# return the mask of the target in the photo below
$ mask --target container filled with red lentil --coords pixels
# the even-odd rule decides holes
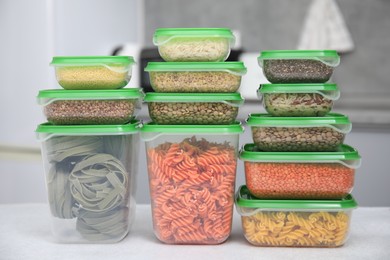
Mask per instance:
[[[240,151],[239,158],[244,161],[246,184],[251,194],[258,198],[283,199],[339,199],[345,197],[352,190],[354,183],[355,170],[360,167],[361,158],[357,150],[347,145],[342,145],[334,152],[265,152],[261,151],[253,144],[246,144]]]
[[[266,111],[273,116],[297,117],[316,116],[323,116],[330,112],[333,106],[333,102],[339,99],[340,95],[340,90],[336,84],[324,83],[316,83],[314,84],[262,84],[258,90],[258,95]]]
[[[344,245],[348,238],[349,234],[352,211],[357,207],[357,203],[353,197],[349,195],[341,199],[331,200],[289,200],[259,199],[252,196],[246,186],[241,186],[236,195],[236,208],[241,216],[243,233],[248,242],[256,246],[279,247],[338,247]]]
[[[247,124],[251,127],[254,142],[259,149],[263,151],[287,152],[288,151],[305,152],[336,151],[339,145],[343,143],[346,134],[350,132],[352,128],[352,124],[347,116],[335,113],[329,113],[322,117],[278,117],[267,114],[250,114],[247,120]]]
[[[331,77],[335,67],[339,65],[340,59],[338,53],[334,50],[270,50],[268,51],[262,51],[258,59],[259,66],[263,68],[263,72],[266,78],[272,83],[326,83]]]

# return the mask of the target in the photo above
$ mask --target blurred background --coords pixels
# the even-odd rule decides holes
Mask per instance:
[[[131,55],[137,61],[129,87],[143,87],[148,90],[148,75],[142,71],[148,61],[159,60],[157,49],[152,45],[152,36],[157,27],[227,27],[233,29],[238,41],[230,56],[229,60],[243,60],[249,72],[244,76],[240,91],[247,100],[239,115],[239,120],[244,121],[249,113],[264,111],[256,96],[258,85],[266,82],[256,59],[262,49],[336,49],[341,55],[341,64],[336,68],[333,80],[341,88],[341,99],[335,103],[334,111],[348,115],[353,123],[353,130],[346,138],[346,142],[358,149],[363,158],[361,167],[357,171],[353,193],[360,206],[390,206],[390,174],[387,160],[390,156],[390,83],[390,0],[357,1],[351,0],[302,0],[296,1],[274,0],[196,0],[0,0],[0,203],[15,203],[46,202],[46,194],[43,167],[40,155],[40,144],[36,141],[34,131],[37,125],[45,121],[40,107],[36,102],[38,91],[42,89],[60,88],[54,77],[54,69],[49,66],[52,56],[63,55]],[[137,179],[137,203],[150,203],[144,145],[141,141],[139,168]],[[243,164],[239,162],[237,176],[237,187],[245,182]],[[245,132],[240,138],[240,144],[251,142],[250,128],[246,128]],[[139,117],[148,121],[148,110],[144,105]]]

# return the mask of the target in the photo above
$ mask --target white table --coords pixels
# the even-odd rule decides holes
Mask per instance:
[[[53,242],[50,229],[49,210],[46,204],[0,204],[0,260],[27,259],[51,260],[60,259],[74,260],[81,259],[112,259],[116,260],[125,259],[179,259],[183,260],[196,259],[238,259],[242,260],[257,259],[312,259],[316,260],[323,259],[378,259],[382,260],[390,259],[390,208],[358,208],[353,213],[350,238],[344,246],[339,248],[283,248],[257,247],[253,246],[246,241],[241,230],[241,222],[239,215],[235,212],[231,237],[224,244],[211,246],[187,245],[167,245],[160,242],[155,238],[152,226],[150,205],[137,205],[135,222],[128,236],[119,243],[111,244],[60,244]]]

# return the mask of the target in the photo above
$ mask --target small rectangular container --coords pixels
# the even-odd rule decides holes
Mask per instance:
[[[144,124],[141,130],[141,137],[145,141],[153,223],[154,233],[160,241],[169,244],[198,244],[209,245],[223,243],[229,236],[231,232],[233,210],[239,136],[244,131],[240,122],[228,125],[158,125],[154,123]]]
[[[86,90],[109,89],[117,89],[122,88],[127,85],[131,78],[132,72],[132,67],[135,62],[132,56],[58,56],[53,58],[51,64],[55,69],[56,78],[60,86],[69,90]]]
[[[283,199],[340,199],[344,197],[353,190],[355,170],[360,167],[361,159],[357,151],[351,147],[346,145],[341,145],[337,151],[333,152],[263,152],[258,150],[254,144],[247,144],[241,149],[239,157],[244,163],[246,184],[252,195],[260,198]]]
[[[272,83],[326,83],[331,77],[335,67],[339,65],[340,59],[338,53],[334,50],[270,50],[268,51],[262,51],[258,59],[259,66],[263,68],[263,72],[266,78]]]
[[[186,124],[190,125],[197,124],[205,124],[222,125],[234,123],[238,114],[239,107],[243,104],[244,100],[239,93],[156,93],[150,92],[145,95],[144,101],[148,104],[149,114],[153,121],[159,124],[166,124],[179,125]]]
[[[350,195],[338,200],[273,200],[257,199],[252,196],[246,186],[241,186],[238,191],[236,197],[236,208],[241,216],[243,233],[248,242],[255,246],[272,247],[323,247],[328,248],[339,247],[345,244],[349,236],[352,212],[357,206],[355,199]]]
[[[230,53],[231,47],[233,47],[235,42],[235,38],[231,30],[227,28],[159,28],[154,32],[153,41],[154,45],[158,47],[158,50],[161,56],[165,61],[180,62],[190,61],[191,62],[216,62],[225,61],[228,57]]]
[[[136,116],[141,107],[142,99],[144,95],[141,89],[137,88],[125,88],[127,89],[107,90],[63,90],[59,89],[47,90],[41,90],[38,95],[37,100],[39,104],[43,106],[43,112],[49,122],[58,125],[73,125],[122,124],[127,123]]]
[[[136,120],[124,125],[59,126],[48,123],[39,125],[36,130],[37,138],[41,143],[42,154],[48,197],[48,201],[51,214],[51,227],[55,240],[62,243],[112,243],[120,241],[127,235],[134,220],[136,203],[135,197],[136,179],[138,168],[139,134],[140,123]]]
[[[247,120],[247,124],[251,127],[253,140],[260,150],[265,151],[295,151],[299,152],[312,151],[333,151],[337,150],[338,146],[343,143],[346,134],[350,132],[352,128],[352,124],[346,115],[334,113],[330,113],[322,117],[277,117],[266,114],[250,114]]]
[[[242,77],[246,72],[246,68],[242,62],[149,62],[145,69],[149,74],[152,88],[157,92],[177,92],[224,93],[234,93],[239,89]]]
[[[323,116],[330,112],[333,106],[333,102],[339,99],[340,95],[340,90],[336,84],[319,83],[317,84],[262,84],[258,90],[258,95],[266,111],[273,116],[292,117],[308,117]]]

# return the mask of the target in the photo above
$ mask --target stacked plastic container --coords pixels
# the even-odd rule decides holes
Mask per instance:
[[[340,93],[336,84],[328,83],[334,69],[339,63],[339,57],[336,51],[302,51],[264,51],[258,58],[259,64],[263,69],[264,74],[271,84],[260,85],[258,93],[268,114],[250,114],[246,122],[251,128],[254,143],[244,145],[239,156],[244,162],[246,179],[246,185],[239,188],[236,198],[237,209],[242,217],[242,225],[245,237],[251,244],[261,246],[326,247],[336,247],[344,244],[348,236],[351,213],[357,205],[350,193],[353,187],[355,171],[360,165],[360,156],[355,149],[343,143],[346,134],[351,131],[352,124],[345,115],[330,113],[334,101],[339,98]]]
[[[55,67],[57,82],[65,89],[40,90],[37,99],[39,104],[43,106],[43,111],[48,122],[40,125],[36,128],[37,137],[42,145],[42,156],[44,165],[51,218],[52,231],[57,241],[68,243],[111,243],[119,241],[126,236],[133,222],[136,204],[135,197],[136,174],[138,169],[139,123],[135,118],[143,96],[139,88],[122,88],[130,81],[133,58],[121,56],[85,56],[83,57],[54,57],[51,64]]]
[[[239,136],[244,130],[240,122],[236,122],[239,106],[243,104],[243,99],[237,91],[240,87],[241,76],[247,72],[242,62],[224,62],[228,57],[235,38],[229,29],[219,28],[164,28],[156,30],[153,40],[165,62],[150,62],[144,70],[149,72],[151,85],[155,92],[147,93],[144,100],[147,104],[152,122],[143,125],[141,135],[146,145],[147,164],[149,179],[154,233],[161,242],[172,244],[219,244],[227,239],[231,232]]]

